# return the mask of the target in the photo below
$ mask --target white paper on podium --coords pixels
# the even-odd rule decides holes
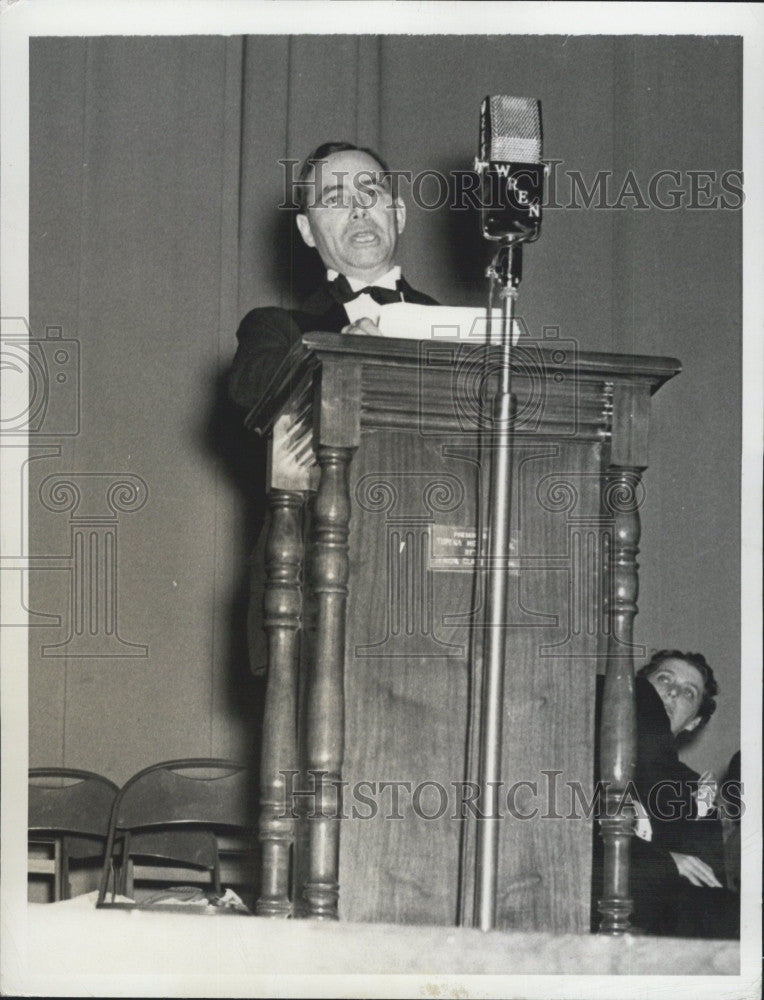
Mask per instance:
[[[402,339],[433,340],[481,344],[487,341],[488,309],[483,307],[430,306],[401,302],[380,306],[378,324],[383,336]],[[500,309],[492,309],[491,344],[500,344],[502,330]],[[517,343],[521,330],[518,320],[514,320],[512,342]]]

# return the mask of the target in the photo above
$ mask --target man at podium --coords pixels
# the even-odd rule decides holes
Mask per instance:
[[[294,194],[298,205],[297,227],[305,243],[317,251],[327,271],[326,278],[297,311],[265,306],[251,310],[242,320],[237,333],[238,346],[229,377],[229,390],[233,402],[249,411],[259,402],[286,355],[303,334],[311,331],[348,332],[380,336],[376,320],[381,303],[403,301],[421,305],[436,305],[436,301],[411,287],[394,264],[398,241],[405,224],[405,207],[393,187],[389,170],[378,153],[340,141],[319,145],[303,162]],[[265,545],[267,526],[262,527],[251,560],[248,630],[249,665],[255,674],[263,671],[268,649],[262,624],[265,577]]]
[[[230,395],[236,404],[249,410],[258,402],[288,352],[304,333],[312,331],[349,332],[380,336],[376,321],[380,304],[400,301],[433,306],[437,302],[408,285],[395,262],[398,240],[405,223],[405,207],[394,189],[388,167],[374,151],[343,142],[331,142],[321,145],[303,162],[295,192],[298,205],[296,224],[304,242],[317,251],[327,271],[326,278],[297,311],[271,307],[253,309],[242,320],[237,333],[238,346],[229,379]]]

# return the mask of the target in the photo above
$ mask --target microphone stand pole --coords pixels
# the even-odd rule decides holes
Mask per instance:
[[[489,303],[489,330],[494,284],[500,285],[502,337],[499,383],[493,403],[491,443],[491,475],[488,518],[489,530],[489,573],[486,597],[487,615],[484,649],[482,682],[479,772],[480,810],[478,816],[476,854],[476,924],[483,931],[492,930],[496,923],[500,801],[505,629],[510,528],[512,446],[512,427],[517,402],[511,391],[511,370],[514,309],[521,272],[522,247],[518,243],[504,242],[500,247],[487,273],[491,280]]]

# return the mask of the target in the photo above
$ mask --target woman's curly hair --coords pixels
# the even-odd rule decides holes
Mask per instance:
[[[698,713],[701,722],[692,731],[684,731],[676,736],[677,742],[687,742],[696,736],[699,731],[704,727],[715,711],[717,706],[715,698],[718,693],[718,685],[711,667],[702,654],[693,652],[683,652],[679,650],[658,650],[653,653],[650,660],[638,671],[637,676],[648,677],[658,670],[663,663],[671,659],[678,659],[691,665],[700,673],[703,679],[703,691]]]

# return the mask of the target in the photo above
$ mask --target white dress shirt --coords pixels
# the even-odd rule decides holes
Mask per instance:
[[[364,294],[344,304],[344,308],[348,316],[349,322],[353,323],[363,318],[368,318],[377,323],[379,318],[381,306],[368,294]],[[352,277],[346,279],[354,292],[370,284],[395,290],[397,283],[401,276],[401,270],[400,266],[394,266],[389,272],[372,282]],[[329,281],[335,280],[339,273],[333,269],[327,269],[327,277]]]

